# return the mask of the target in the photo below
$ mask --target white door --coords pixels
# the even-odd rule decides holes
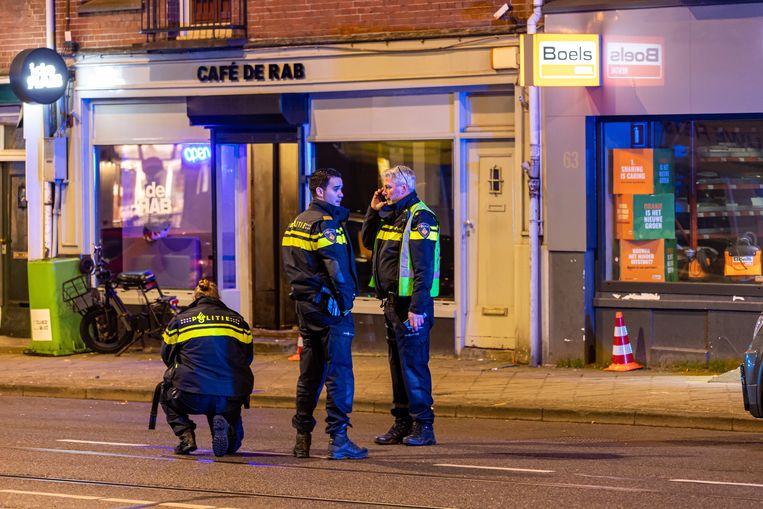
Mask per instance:
[[[515,184],[514,145],[511,141],[499,142],[475,142],[467,144],[468,202],[467,212],[464,217],[464,238],[467,260],[465,346],[485,348],[515,349],[517,342],[517,313],[514,305],[516,296],[515,283],[515,240],[517,236],[515,216],[521,214],[521,200],[515,193],[515,188],[522,188]]]

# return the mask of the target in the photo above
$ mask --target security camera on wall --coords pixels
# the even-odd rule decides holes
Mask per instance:
[[[507,3],[504,3],[493,15],[493,17],[497,20],[501,19],[501,18],[512,10],[511,2]]]

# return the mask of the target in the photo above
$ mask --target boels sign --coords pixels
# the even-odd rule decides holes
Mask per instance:
[[[598,34],[535,34],[531,36],[521,36],[520,41],[520,51],[524,65],[520,65],[520,85],[539,86],[600,86],[600,39]]]
[[[51,104],[63,96],[69,79],[69,73],[63,58],[53,50],[46,48],[25,49],[13,59],[10,69],[10,81],[13,92],[22,102],[33,104]]]

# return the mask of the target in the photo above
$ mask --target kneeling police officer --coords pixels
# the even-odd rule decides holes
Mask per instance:
[[[164,332],[161,356],[168,368],[165,373],[161,403],[168,423],[179,440],[174,453],[184,455],[197,449],[195,433],[196,424],[189,418],[189,414],[206,415],[212,434],[213,453],[217,456],[234,453],[240,448],[244,433],[241,414],[241,406],[247,406],[253,387],[253,374],[250,368],[253,357],[253,347],[251,331],[245,320],[221,301],[216,284],[203,278],[195,290],[193,303],[170,322]]]

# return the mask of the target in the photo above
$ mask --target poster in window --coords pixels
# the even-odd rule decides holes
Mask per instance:
[[[616,195],[616,238],[634,240],[667,239],[675,239],[675,211],[674,194],[662,194],[640,195]]]
[[[668,239],[659,239],[655,240],[620,240],[620,280],[625,281],[651,282],[677,281],[676,262],[676,245],[674,240]]]
[[[647,194],[672,193],[674,189],[674,157],[671,149],[612,149],[612,170],[613,194]]]

